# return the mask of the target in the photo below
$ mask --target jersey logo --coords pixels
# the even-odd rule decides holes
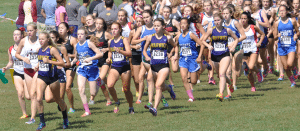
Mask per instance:
[[[108,16],[110,16],[110,13],[105,14]]]

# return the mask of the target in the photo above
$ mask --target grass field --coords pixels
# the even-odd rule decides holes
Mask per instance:
[[[194,95],[196,99],[193,103],[187,103],[188,98],[184,89],[179,73],[174,74],[173,77],[175,84],[175,91],[178,97],[174,102],[167,93],[164,93],[171,107],[165,108],[160,105],[158,109],[158,116],[154,117],[143,107],[148,101],[147,95],[143,97],[143,101],[141,105],[134,104],[135,115],[128,115],[128,105],[121,90],[120,81],[115,87],[121,102],[119,114],[113,113],[113,106],[105,106],[106,101],[100,91],[95,100],[95,105],[90,106],[92,115],[84,118],[79,117],[84,111],[75,80],[72,90],[75,98],[75,104],[76,112],[69,115],[70,127],[71,130],[299,130],[299,105],[299,88],[289,89],[290,83],[287,79],[281,82],[276,81],[277,77],[273,75],[269,75],[262,84],[256,83],[258,91],[254,93],[250,91],[251,87],[248,81],[244,75],[238,80],[238,90],[233,93],[233,99],[229,101],[220,102],[214,98],[218,91],[218,85],[212,86],[207,84],[207,74],[206,72],[201,75],[201,83],[194,86]],[[22,114],[19,105],[16,91],[11,79],[9,72],[5,74],[9,80],[9,84],[1,84],[0,91],[0,98],[1,102],[0,111],[0,130],[35,130],[40,118],[36,118],[37,122],[33,125],[26,125],[25,122],[29,119],[23,120],[18,119]],[[12,33],[16,27],[8,21],[0,19],[0,67],[5,66],[8,61],[7,52],[8,47],[13,44]],[[46,104],[44,101],[45,111],[45,117],[47,126],[44,130],[58,130],[62,129],[62,115],[57,109],[57,103]],[[0,14],[7,13],[7,17],[15,19],[17,16],[17,8],[20,0],[1,0],[0,10]],[[30,114],[30,101],[26,101],[27,113]],[[132,83],[131,89],[134,95],[136,93]],[[86,89],[87,96],[89,96],[89,88]],[[121,0],[116,1],[117,6]],[[65,102],[69,105],[68,101]]]

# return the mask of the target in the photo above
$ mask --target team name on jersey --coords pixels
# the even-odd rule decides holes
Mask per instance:
[[[151,48],[167,48],[167,44],[165,43],[151,43]]]
[[[114,48],[114,47],[110,47],[110,49],[112,52],[116,51]],[[124,50],[124,47],[115,47],[117,48],[120,50]]]
[[[281,35],[285,36],[292,35],[293,31],[292,33],[292,30],[282,30],[284,31],[280,31]]]
[[[215,41],[226,41],[228,39],[227,36],[212,36],[212,39]]]

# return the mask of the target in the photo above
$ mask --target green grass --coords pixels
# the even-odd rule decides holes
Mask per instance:
[[[245,76],[241,77],[238,82],[239,89],[233,93],[233,99],[229,101],[220,102],[215,99],[215,96],[218,92],[218,86],[212,86],[207,84],[207,73],[205,72],[201,77],[201,83],[194,86],[194,95],[196,99],[193,103],[187,103],[188,98],[184,89],[179,73],[174,74],[173,78],[176,86],[175,90],[177,97],[176,101],[171,100],[167,92],[163,93],[168,101],[170,106],[169,108],[163,108],[161,104],[158,109],[158,116],[154,117],[146,110],[142,106],[147,104],[148,98],[144,96],[140,105],[134,104],[135,115],[128,115],[128,105],[121,90],[120,80],[115,87],[121,102],[119,114],[113,113],[113,106],[106,107],[104,98],[101,92],[97,95],[95,105],[90,106],[92,115],[82,119],[80,115],[84,112],[76,84],[76,79],[74,82],[75,87],[72,89],[75,100],[76,113],[69,115],[70,127],[73,130],[299,130],[299,119],[298,115],[299,111],[299,88],[289,89],[290,83],[287,79],[281,82],[276,81],[275,75],[269,75],[262,84],[256,84],[258,92],[253,93],[250,91],[251,87]],[[22,114],[19,106],[16,89],[12,83],[10,74],[7,72],[6,76],[9,80],[8,84],[1,84],[0,91],[0,98],[1,102],[0,111],[0,130],[35,130],[38,125],[24,125],[27,120],[18,120]],[[0,23],[0,67],[5,66],[8,61],[7,54],[7,48],[13,44],[12,34],[16,25],[11,25],[10,21],[3,21],[1,18]],[[45,117],[47,126],[44,130],[57,130],[62,128],[62,114],[58,112],[56,103],[48,104],[44,102],[45,110]],[[2,0],[0,7],[0,14],[7,13],[7,17],[16,19],[19,0]],[[27,113],[30,114],[30,101],[26,101]],[[135,94],[135,90],[133,85],[131,85],[133,94]],[[89,90],[87,87],[86,92],[89,98]],[[40,121],[37,116],[37,123]],[[69,101],[65,101],[69,106]],[[136,99],[134,96],[134,103]]]

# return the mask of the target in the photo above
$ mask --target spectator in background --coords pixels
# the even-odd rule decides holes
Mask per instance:
[[[118,10],[124,9],[124,5],[125,7],[128,3],[128,0],[122,0],[123,2],[118,6]]]
[[[106,10],[107,6],[105,5],[105,1],[103,0],[103,2],[95,6],[97,7],[94,8],[93,15],[95,17],[99,17],[100,13],[101,13]],[[116,11],[117,13],[118,9],[117,6],[114,4],[113,5],[111,9]]]
[[[40,32],[46,31],[45,28],[45,19],[41,13],[42,8],[42,4],[44,0],[38,0],[36,1],[37,13],[37,27],[38,31],[37,35],[39,35]]]
[[[79,22],[77,18],[79,9],[80,8],[80,4],[75,0],[68,0],[66,7],[66,11],[68,16],[68,20],[69,24],[68,22],[70,28],[70,32],[72,32],[71,36],[75,37],[76,39],[77,37],[77,33]]]
[[[126,10],[129,18],[129,21],[133,23],[134,20],[133,17],[134,10],[132,6],[134,1],[136,0],[129,0],[129,3],[128,1],[127,5],[124,6],[124,10]]]
[[[24,0],[20,0],[19,8],[18,13],[18,18],[16,22],[16,26],[19,30],[21,27],[24,27],[24,20],[25,16],[23,8],[24,4]]]
[[[32,11],[32,0],[25,0],[23,8],[25,16],[24,22],[24,26],[27,33],[27,24],[31,23],[32,21],[33,23],[32,13],[31,15]]]
[[[56,27],[56,31],[58,31],[58,27],[61,22],[69,23],[68,22],[68,16],[65,8],[66,2],[66,0],[56,0],[57,4],[57,9],[55,11],[55,17]]]
[[[89,13],[87,14],[93,14],[93,11],[96,6],[97,5],[101,3],[103,1],[101,0],[95,0],[91,2],[89,8]]]
[[[32,8],[31,13],[33,21],[34,22],[36,23],[37,21],[37,11],[36,0],[32,0],[31,6]]]
[[[107,24],[107,25],[111,25],[113,22],[117,20],[118,14],[117,15],[118,11],[116,10],[111,9],[113,8],[114,2],[113,0],[106,0],[105,2],[106,10],[102,11],[99,15],[98,17],[100,17],[104,19]]]
[[[81,28],[85,23],[85,17],[88,15],[87,8],[89,6],[90,2],[90,0],[83,0],[83,4],[79,9],[78,17],[77,18],[79,22],[80,22],[78,27]]]
[[[55,12],[57,5],[56,0],[44,0],[42,4],[42,8],[41,13],[46,20],[45,19],[46,30],[47,32],[54,31],[56,30],[55,23]]]

